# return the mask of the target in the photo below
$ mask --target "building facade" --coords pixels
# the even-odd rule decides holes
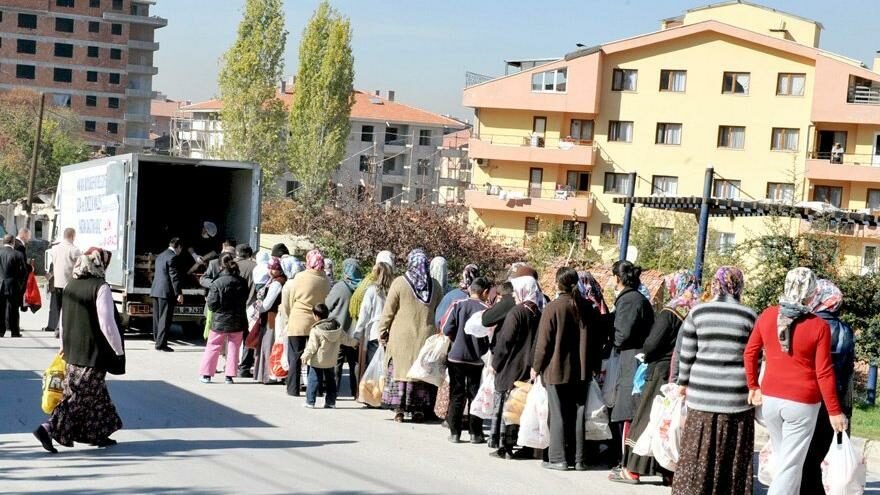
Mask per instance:
[[[153,62],[154,53],[160,48],[154,37],[155,29],[167,26],[167,20],[148,13],[155,0],[0,0],[0,90],[22,88],[45,93],[47,104],[68,107],[81,122],[82,136],[90,145],[107,147],[109,151],[138,150],[152,147],[153,142],[150,138],[150,101],[153,95],[152,78],[158,71]]]
[[[561,59],[464,89],[464,105],[475,109],[476,121],[468,152],[475,163],[472,189],[465,194],[472,222],[511,244],[520,244],[527,235],[563,225],[605,254],[616,250],[624,209],[612,200],[634,188],[635,195],[702,196],[706,166],[715,168],[713,197],[768,200],[792,203],[817,200],[844,209],[880,208],[880,169],[871,166],[880,164],[880,74],[858,62],[818,48],[822,26],[817,22],[743,1],[730,1],[692,10],[679,17],[663,20],[659,31],[572,52]],[[768,231],[767,218],[726,219],[716,217],[709,226],[719,234],[716,248],[723,248]],[[846,263],[856,266],[880,260],[880,247],[871,248],[873,232],[850,232],[844,244]],[[669,216],[656,215],[655,227],[672,228]],[[811,228],[786,218],[785,229]],[[841,143],[842,152],[831,153],[836,142]],[[631,172],[638,174],[634,185],[629,182]]]

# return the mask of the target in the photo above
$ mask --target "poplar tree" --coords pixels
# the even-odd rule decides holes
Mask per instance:
[[[350,22],[324,0],[319,6],[303,32],[299,53],[299,65],[294,90],[295,96],[290,118],[291,141],[289,149],[289,163],[292,171],[303,187],[303,194],[310,198],[320,199],[328,189],[329,180],[344,159],[346,141],[350,131],[350,113],[354,101],[353,92],[354,74]]]
[[[268,193],[277,193],[276,181],[284,170],[286,113],[283,103],[276,96],[276,88],[281,79],[283,70],[283,57],[288,33],[284,27],[284,17],[281,0],[247,0],[235,43],[222,57],[222,66],[219,76],[220,96],[223,102],[221,117],[224,134],[221,154],[225,159],[251,161],[261,165],[263,172],[263,190]]]

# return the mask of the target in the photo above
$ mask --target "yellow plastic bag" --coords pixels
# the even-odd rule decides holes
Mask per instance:
[[[63,398],[63,381],[65,377],[65,373],[66,363],[60,354],[57,354],[50,365],[45,371],[43,377],[42,410],[47,414],[51,414]]]

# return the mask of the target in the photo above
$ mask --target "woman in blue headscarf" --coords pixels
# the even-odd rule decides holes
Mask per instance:
[[[349,311],[349,307],[352,295],[363,278],[362,271],[357,260],[350,258],[343,261],[342,272],[342,279],[333,285],[325,301],[326,305],[330,311],[329,318],[335,320],[343,331],[350,334],[352,326],[352,319]],[[356,348],[342,345],[339,352],[336,370],[337,390],[341,392],[342,375],[343,367],[347,362],[349,369],[349,381],[352,397],[357,397],[357,378],[356,367],[358,360],[358,352]]]

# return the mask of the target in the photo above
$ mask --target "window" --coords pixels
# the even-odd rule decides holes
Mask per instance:
[[[740,199],[741,180],[734,180],[718,179],[714,181],[713,197],[723,199]]]
[[[867,203],[866,205],[868,209],[875,210],[880,209],[880,190],[874,189],[868,189],[867,194]]]
[[[421,203],[425,200],[426,194],[426,189],[424,188],[415,188],[415,202],[417,203]]]
[[[98,82],[98,73],[95,71],[87,71],[87,82]]]
[[[567,69],[563,68],[549,71],[533,73],[531,87],[532,91],[545,92],[565,92],[567,87]]]
[[[565,234],[573,235],[578,241],[582,241],[586,240],[587,236],[587,228],[588,226],[586,222],[569,220],[564,220],[562,225],[562,229]]]
[[[66,18],[55,18],[55,31],[59,32],[74,33],[74,20]]]
[[[572,119],[570,125],[570,132],[569,136],[573,139],[584,141],[593,141],[593,126],[594,122],[591,120]]]
[[[32,54],[36,54],[37,46],[35,41],[31,40],[17,39],[17,53]]]
[[[31,79],[31,80],[35,79],[35,66],[27,65],[20,65],[20,64],[16,66],[16,77],[19,79]]]
[[[677,195],[678,177],[672,176],[653,176],[652,181],[652,194],[668,195],[672,196]]]
[[[677,145],[681,145],[681,135],[682,125],[678,123],[658,123],[657,125],[656,144]]]
[[[359,171],[366,173],[370,171],[370,155],[360,155],[359,160]]]
[[[633,122],[629,121],[609,121],[608,141],[623,142],[632,142],[633,134]]]
[[[73,0],[56,0],[56,5],[59,7],[67,7],[71,8],[75,7],[75,1]]]
[[[766,197],[768,200],[779,201],[790,203],[794,201],[794,184],[788,183],[780,183],[768,182],[767,187],[767,193]]]
[[[57,57],[72,58],[74,49],[72,44],[59,43],[55,43],[54,48],[54,55]]]
[[[880,247],[876,246],[866,245],[864,247],[862,264],[863,268],[862,274],[873,273],[878,269],[880,258]]]
[[[383,160],[383,174],[396,174],[396,161],[395,157],[391,156],[387,157]]]
[[[613,72],[612,87],[612,91],[636,91],[637,87],[637,77],[638,71],[629,69],[614,69]]]
[[[71,104],[71,95],[67,94],[53,94],[52,99],[53,105],[58,106],[70,108]]]
[[[431,130],[423,129],[419,131],[419,146],[431,146]]]
[[[842,202],[842,187],[824,186],[817,186],[814,187],[813,201],[817,201],[829,204],[840,209]]]
[[[686,71],[680,70],[664,70],[661,70],[660,81],[660,86],[659,90],[662,92],[685,92],[686,82]]]
[[[18,14],[18,27],[28,29],[37,29],[37,16],[32,14]]]
[[[590,174],[585,172],[572,171],[568,171],[566,177],[566,188],[570,191],[578,191],[585,192],[589,190],[590,180]]]
[[[100,8],[101,1],[99,0],[90,0],[89,4],[90,8]]]
[[[100,23],[96,21],[89,21],[88,26],[88,31],[91,33],[99,33],[100,31]]]
[[[65,82],[69,83],[72,82],[72,70],[70,69],[55,68],[54,71],[53,80],[56,82]]]
[[[779,151],[798,151],[799,129],[777,128],[772,128],[772,136],[771,149]]]
[[[119,98],[114,97],[110,97],[109,99],[108,97],[108,108],[114,109],[118,109],[119,107]]]
[[[95,132],[96,130],[96,122],[94,121],[85,121],[84,126],[84,130],[87,132]]]
[[[108,77],[109,83],[112,84],[116,85],[120,84],[120,74],[118,73],[110,73]]]
[[[285,197],[290,198],[294,197],[297,191],[300,187],[300,183],[295,180],[287,180],[285,183]]]
[[[385,141],[384,141],[386,145],[391,144],[402,144],[394,142],[398,140],[398,133],[399,131],[397,127],[387,127],[385,134]]]
[[[392,186],[382,186],[381,193],[381,201],[383,202],[391,200],[395,195],[395,188]]]
[[[115,49],[115,48],[110,50],[110,58],[114,60],[121,60],[122,56],[122,50],[120,49]]]
[[[114,23],[115,24],[111,24],[111,34],[114,35],[122,35],[122,26],[123,25]]]
[[[777,89],[777,95],[784,96],[804,96],[805,82],[805,74],[780,73],[778,76]]]
[[[115,10],[122,10],[123,8],[123,0],[112,0],[112,9]]]
[[[719,126],[718,147],[723,148],[742,149],[744,148],[745,128],[740,126]]]
[[[373,142],[374,138],[374,126],[370,125],[363,125],[361,128],[361,142]]]
[[[534,217],[525,217],[525,235],[529,236],[537,234],[539,231],[539,222],[538,218]]]
[[[97,96],[93,95],[87,95],[86,98],[86,106],[89,107],[96,107],[97,105]]]
[[[417,175],[422,176],[428,176],[431,169],[431,161],[428,159],[417,159]]]
[[[93,46],[88,46],[87,51],[88,57],[93,58],[98,58],[99,56],[99,47]]]
[[[724,72],[722,92],[724,94],[737,94],[748,95],[749,91],[750,73]]]
[[[111,134],[117,134],[118,132],[118,124],[113,122],[108,122],[107,125],[107,132]]]
[[[600,235],[603,239],[607,239],[612,240],[616,243],[620,241],[620,235],[622,228],[621,224],[602,223],[600,227]]]
[[[718,252],[723,254],[731,252],[735,246],[736,241],[736,237],[735,233],[720,233],[718,237],[717,246]]]
[[[605,173],[604,192],[607,194],[628,194],[631,186],[630,174],[620,173]]]

